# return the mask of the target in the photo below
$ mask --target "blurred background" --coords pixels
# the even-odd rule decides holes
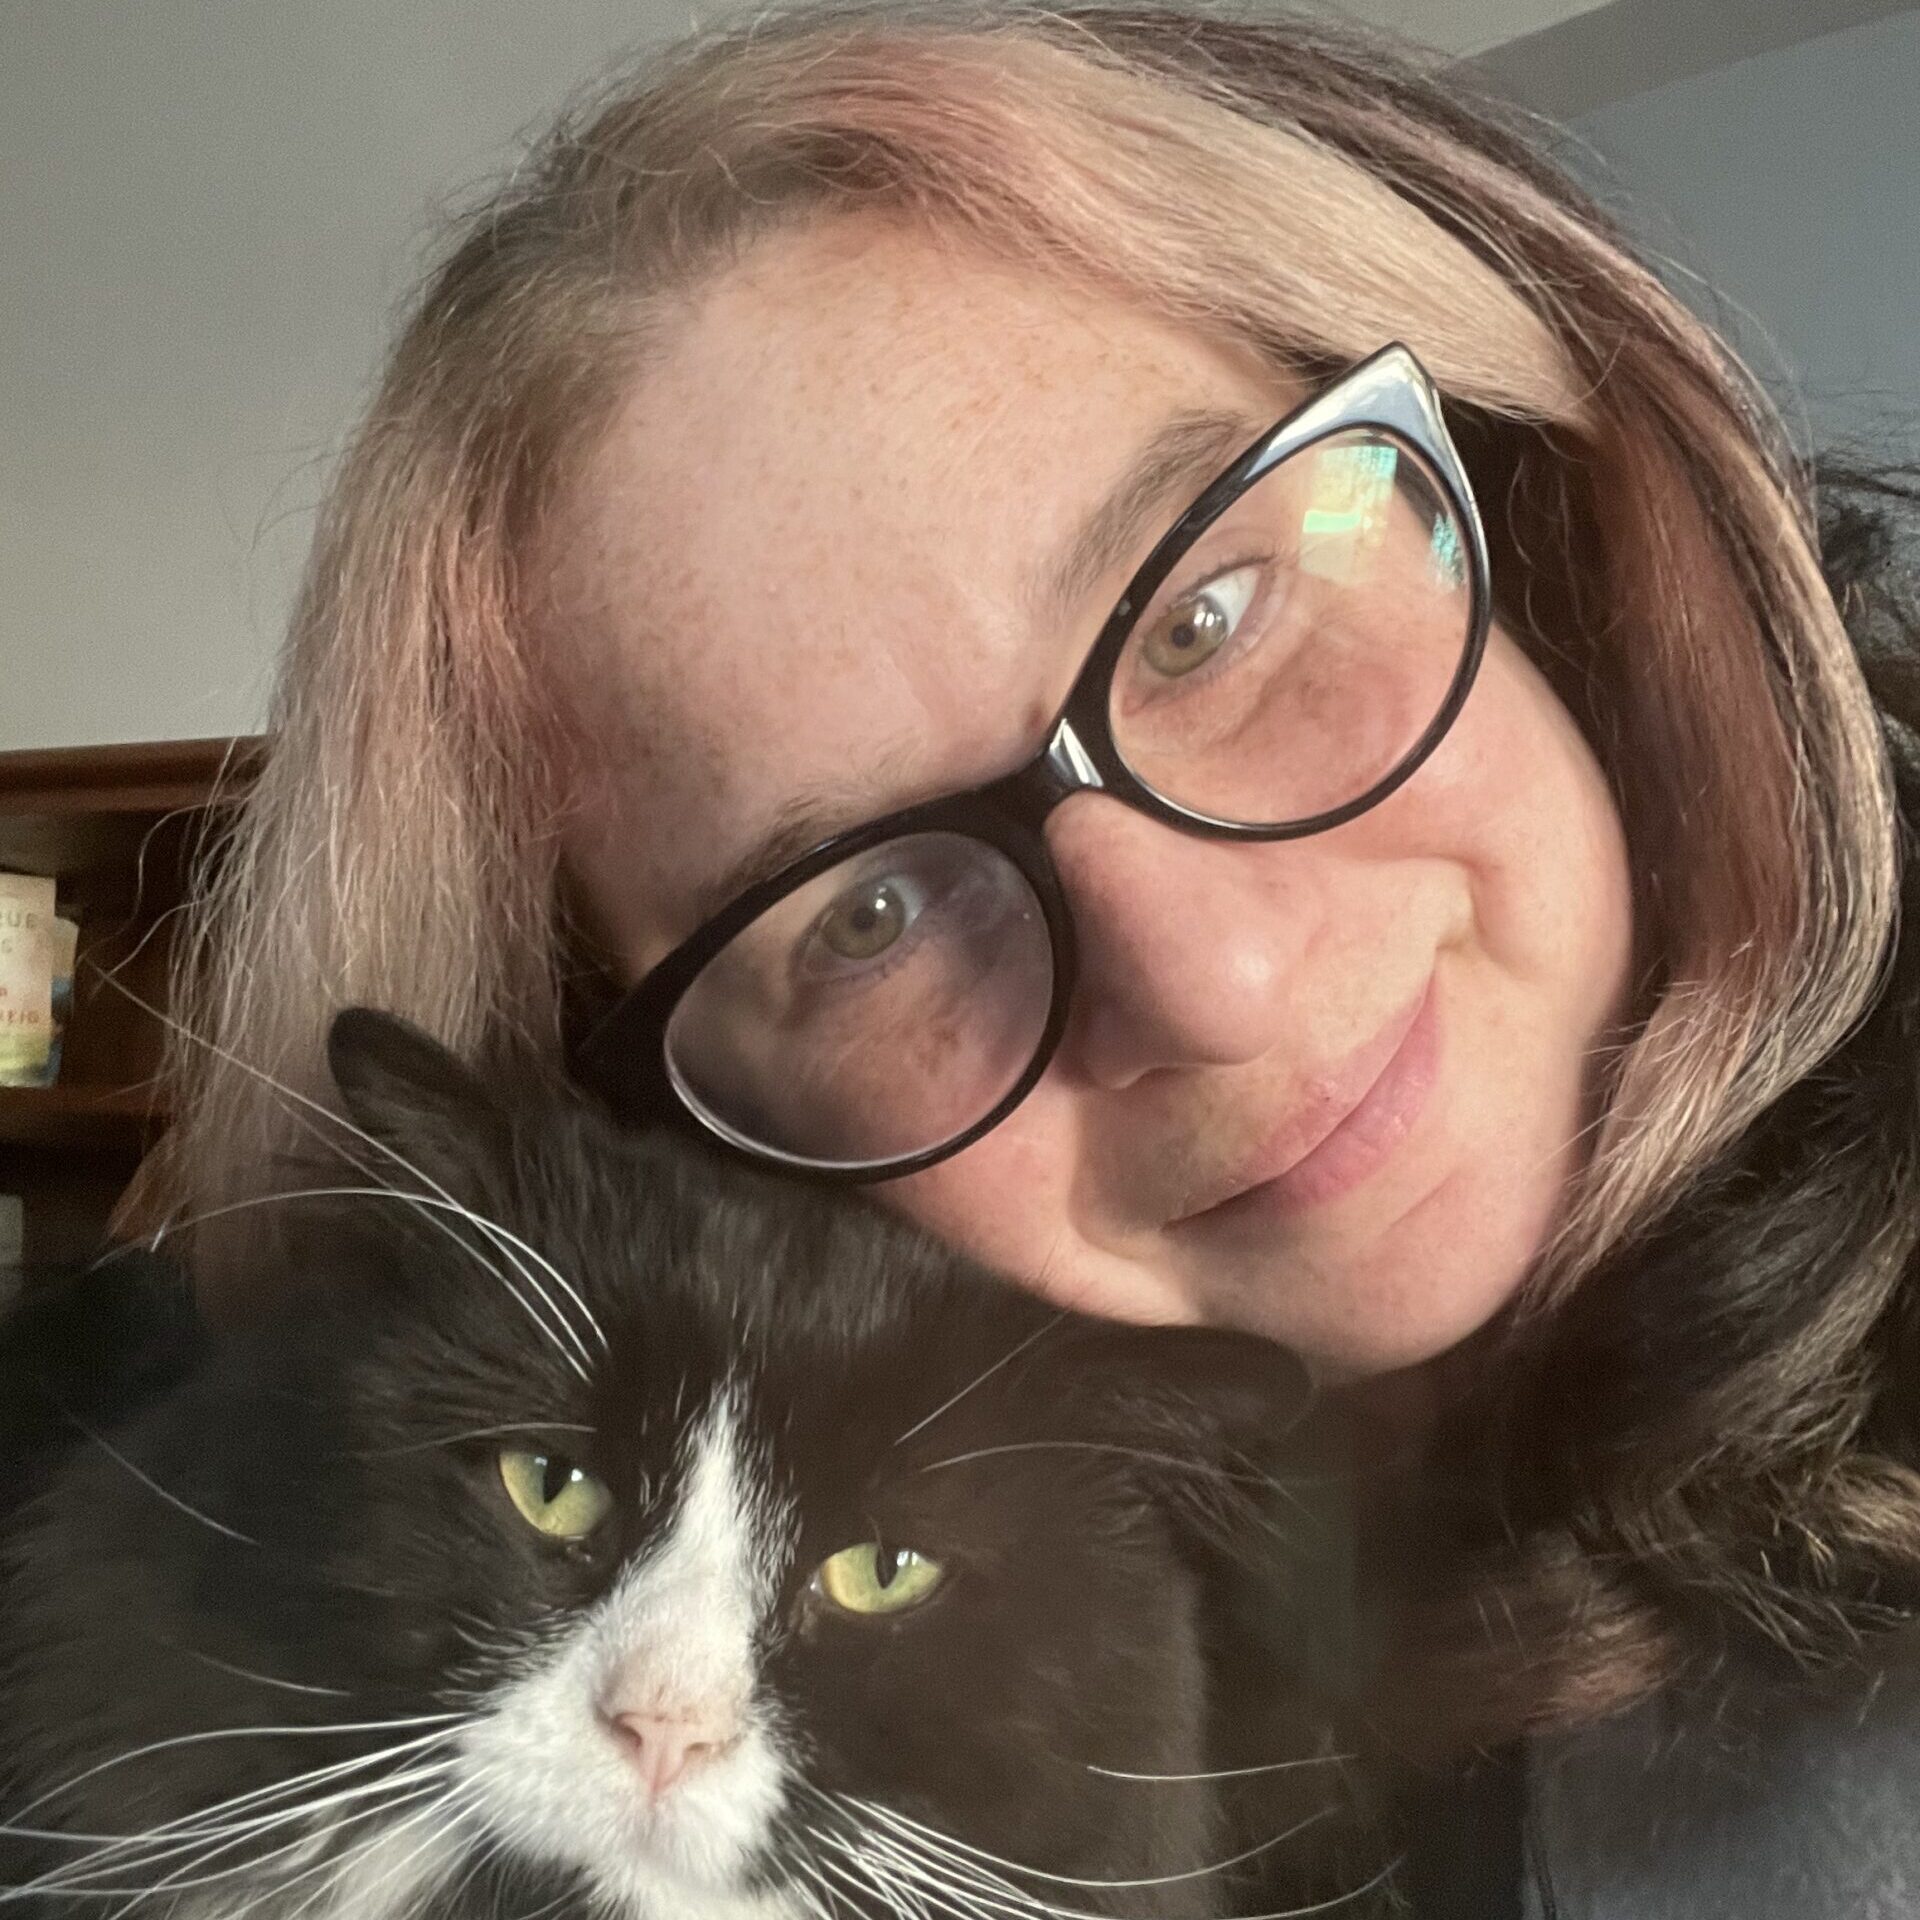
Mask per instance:
[[[414,277],[436,215],[510,164],[518,142],[604,62],[692,24],[681,5],[643,0],[0,0],[0,707],[0,750],[238,735],[255,730],[293,581],[334,449],[363,400],[396,301]],[[1351,0],[1344,12],[1413,34],[1444,60],[1471,60],[1507,95],[1567,124],[1571,160],[1672,265],[1675,283],[1733,329],[1812,438],[1875,433],[1896,451],[1920,447],[1920,7],[1823,0]]]

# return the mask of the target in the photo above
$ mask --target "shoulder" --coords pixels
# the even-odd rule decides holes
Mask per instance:
[[[1710,1712],[1663,1696],[1604,1726],[1536,1746],[1530,1761],[1529,1795],[1537,1869],[1530,1915],[1545,1920],[1904,1920],[1920,1912],[1920,1656],[1821,1696],[1755,1683],[1736,1687]]]

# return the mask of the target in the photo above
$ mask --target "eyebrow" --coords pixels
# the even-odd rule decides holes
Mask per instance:
[[[1111,571],[1135,553],[1149,529],[1179,501],[1183,504],[1220,474],[1234,458],[1270,429],[1274,421],[1238,410],[1185,410],[1170,417],[1146,440],[1103,499],[1088,514],[1057,556],[1036,574],[1029,596],[1046,626],[1065,616]]]
[[[849,782],[831,781],[809,786],[788,797],[776,811],[771,822],[736,859],[693,891],[688,934],[704,925],[740,895],[769,878],[836,833],[859,822],[850,816],[859,799]],[[870,778],[876,773],[882,786],[906,772],[902,747],[879,748],[870,764]]]
[[[1041,633],[1063,622],[1112,570],[1134,554],[1151,527],[1219,475],[1231,460],[1272,427],[1273,419],[1238,410],[1189,409],[1170,416],[1145,440],[1114,483],[1053,557],[1031,575],[1025,596]],[[847,782],[833,781],[804,789],[783,803],[766,829],[726,868],[694,891],[689,930],[699,928],[746,891],[774,875],[834,834],[875,815],[854,813],[862,796]],[[877,755],[862,785],[890,786],[906,755],[897,747]]]

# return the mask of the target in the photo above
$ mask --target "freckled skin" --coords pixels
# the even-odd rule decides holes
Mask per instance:
[[[995,1131],[945,1164],[878,1190],[885,1201],[1055,1298],[1113,1316],[1233,1324],[1290,1342],[1331,1375],[1373,1375],[1431,1359],[1476,1330],[1508,1299],[1552,1225],[1576,1164],[1593,1052],[1621,1007],[1630,952],[1630,877],[1618,815],[1591,749],[1514,640],[1497,627],[1467,709],[1435,756],[1393,797],[1348,826],[1300,842],[1243,847],[1186,836],[1092,794],[1069,800],[1048,827],[1082,944],[1082,977],[1062,1050],[1029,1100]],[[710,286],[639,379],[582,479],[550,554],[550,653],[579,723],[607,747],[617,776],[573,824],[570,856],[603,923],[636,976],[692,929],[691,900],[797,793],[850,784],[845,824],[988,777],[1028,755],[1134,566],[1183,499],[1059,629],[1036,626],[1027,586],[1162,421],[1183,410],[1237,405],[1275,419],[1304,396],[1238,349],[1175,330],[1115,300],[1065,290],[874,221],[839,220],[813,233],[768,237]],[[1359,1186],[1303,1211],[1179,1219],[1186,1198],[1230,1177],[1433,979],[1441,1030],[1435,1083],[1404,1140]]]

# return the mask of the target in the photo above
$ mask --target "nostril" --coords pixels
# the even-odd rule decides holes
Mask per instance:
[[[611,1716],[609,1726],[623,1743],[650,1797],[659,1799],[681,1780],[722,1755],[738,1742],[737,1725],[708,1716],[655,1712],[620,1711]]]

